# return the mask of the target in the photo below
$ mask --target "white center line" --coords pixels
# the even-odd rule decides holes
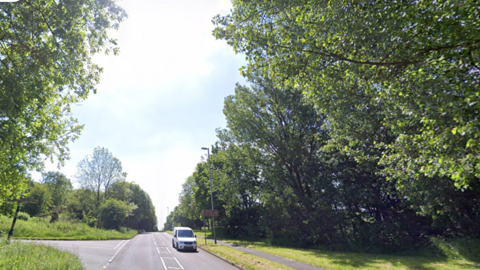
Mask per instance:
[[[114,249],[116,249],[126,240],[123,240],[115,246]]]
[[[157,244],[153,235],[152,234],[152,238],[153,240],[155,245],[157,245]]]
[[[160,253],[159,249],[158,248],[157,246],[157,252]]]
[[[167,268],[164,261],[162,257],[161,258],[162,262],[165,270],[167,270]]]
[[[115,257],[120,251],[130,240],[128,240],[121,246],[120,247],[110,260],[103,268],[104,269],[106,269],[109,264],[113,261]]]
[[[183,267],[175,257],[174,258],[175,260],[181,268],[181,269],[185,269]]]

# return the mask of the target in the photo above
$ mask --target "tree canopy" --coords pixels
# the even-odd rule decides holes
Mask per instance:
[[[244,69],[244,74],[250,74],[259,70],[284,79],[284,83],[303,91],[323,114],[328,117],[332,138],[344,148],[357,145],[359,141],[358,133],[370,128],[375,134],[367,139],[383,152],[380,162],[385,168],[385,173],[401,180],[399,186],[404,185],[412,179],[419,181],[421,177],[448,177],[457,188],[464,189],[479,185],[480,171],[480,136],[479,105],[480,62],[479,45],[480,7],[476,1],[469,0],[457,1],[349,1],[301,0],[289,1],[234,0],[231,14],[214,17],[216,37],[227,41],[237,53],[245,53],[249,62]],[[383,133],[391,133],[396,139],[389,141],[376,140]],[[371,111],[375,111],[376,119],[365,118]]]
[[[245,53],[248,63],[241,71],[250,85],[236,85],[235,94],[225,98],[224,112],[228,128],[218,131],[218,140],[210,158],[213,165],[214,200],[222,203],[217,228],[232,237],[245,236],[267,236],[270,241],[290,245],[293,237],[300,246],[382,251],[400,250],[404,247],[424,244],[430,235],[480,237],[476,229],[480,224],[480,142],[479,99],[480,65],[479,44],[480,9],[476,1],[378,1],[234,0],[230,14],[214,17],[215,36],[228,42],[237,53]],[[168,217],[166,227],[183,223],[194,224],[200,218],[185,210],[191,205],[202,207],[208,200],[202,185],[205,163],[200,163],[180,195],[180,204]]]
[[[111,152],[107,148],[101,147],[96,147],[93,151],[92,155],[86,157],[78,163],[76,177],[81,186],[95,191],[97,195],[97,201],[100,201],[100,194],[103,190],[105,199],[108,195],[109,189],[114,183],[123,179],[127,176],[126,172],[122,172],[122,168],[121,161],[113,156]]]
[[[6,198],[18,195],[25,187],[23,183],[28,171],[35,169],[42,170],[45,158],[56,159],[61,165],[69,157],[68,143],[78,138],[82,127],[71,114],[70,106],[87,98],[88,94],[96,91],[102,69],[92,62],[92,56],[101,51],[117,54],[119,50],[115,40],[109,37],[108,31],[119,28],[119,23],[125,19],[127,15],[113,0],[80,0],[76,1],[64,0],[26,1],[12,3],[1,3],[0,8],[0,189],[0,203]]]

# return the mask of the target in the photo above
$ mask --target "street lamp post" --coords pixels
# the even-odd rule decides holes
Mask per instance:
[[[210,182],[211,200],[211,210],[214,210],[213,201],[212,184],[210,168],[210,167],[209,148],[204,147],[200,148],[203,150],[207,150],[208,159],[208,163],[209,177]],[[213,222],[212,221],[213,225],[214,241],[216,245],[217,243],[215,229],[215,221],[214,216],[212,216]]]

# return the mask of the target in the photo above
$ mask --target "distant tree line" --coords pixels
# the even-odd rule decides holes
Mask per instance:
[[[428,236],[480,237],[480,57],[478,27],[480,19],[480,9],[476,1],[372,1],[234,1],[230,15],[214,17],[216,37],[227,41],[237,53],[244,53],[249,61],[242,71],[250,86],[236,85],[235,94],[225,99],[224,111],[228,129],[218,131],[218,141],[212,149],[211,161],[215,208],[220,210],[217,227],[227,236],[257,236],[305,247],[314,246],[391,250],[422,244]],[[180,224],[196,226],[201,223],[200,210],[210,208],[207,163],[200,163],[184,184],[179,206],[169,216],[165,226]]]
[[[33,217],[50,217],[50,222],[57,222],[60,218],[74,222],[83,222],[92,227],[118,230],[122,227],[134,229],[141,231],[157,231],[157,223],[155,209],[149,195],[136,184],[126,182],[126,173],[122,171],[121,162],[111,154],[109,150],[101,147],[96,147],[91,156],[87,156],[78,164],[76,178],[81,188],[74,189],[71,181],[63,173],[50,171],[44,174],[41,182],[29,181],[25,192],[26,198],[35,199],[37,203],[30,203],[22,204],[21,211],[26,213]],[[0,209],[0,214],[12,215],[16,205],[12,203],[6,203]]]

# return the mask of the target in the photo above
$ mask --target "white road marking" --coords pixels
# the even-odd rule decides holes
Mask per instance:
[[[159,254],[160,253],[171,253],[169,249],[166,247],[156,247]]]
[[[123,240],[115,246],[114,249],[116,249],[126,240]]]
[[[162,262],[165,270],[167,270],[167,268],[164,261],[162,257],[161,258]]]
[[[155,245],[157,245],[157,244],[155,240],[154,235],[152,233],[152,238],[154,242]]]
[[[120,251],[130,240],[127,240],[122,246],[121,245],[117,251],[110,260],[102,269],[106,269],[109,264],[113,261],[115,257]]]
[[[181,269],[185,269],[183,267],[175,257],[173,257],[178,264],[181,268]]]

